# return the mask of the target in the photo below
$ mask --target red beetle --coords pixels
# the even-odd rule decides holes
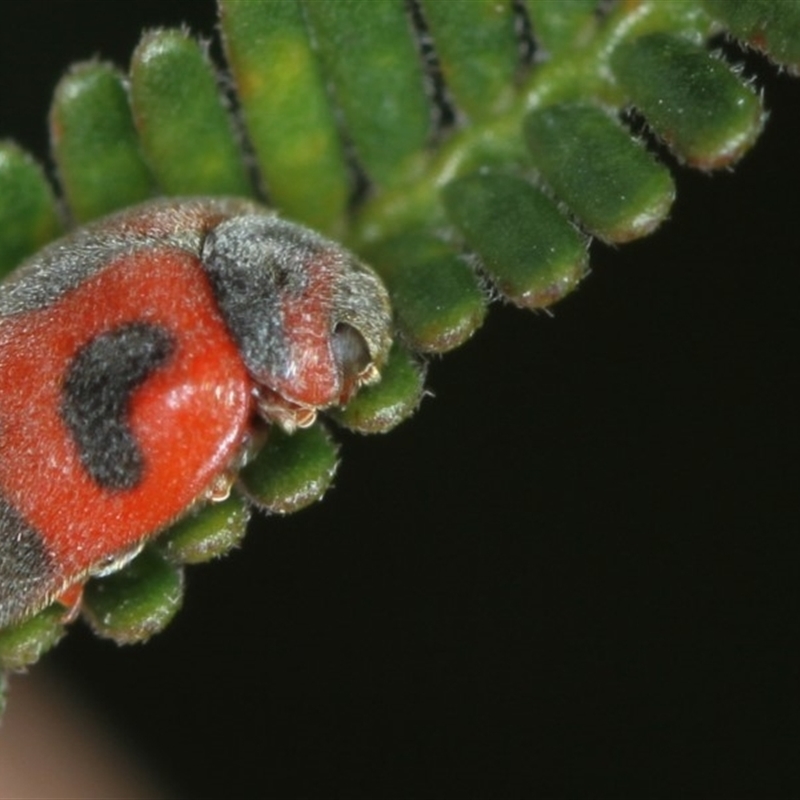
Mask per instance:
[[[23,620],[66,593],[71,594],[90,576],[116,569],[198,499],[225,493],[259,417],[291,429],[313,423],[317,410],[345,402],[360,385],[376,380],[390,344],[390,311],[387,293],[376,275],[339,246],[250,202],[236,199],[159,199],[100,220],[45,248],[0,285],[0,629]]]

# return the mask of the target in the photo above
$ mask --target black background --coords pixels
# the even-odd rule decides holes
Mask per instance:
[[[592,276],[550,317],[497,306],[471,344],[430,365],[428,397],[415,417],[385,437],[343,436],[343,460],[335,486],[323,503],[290,518],[259,519],[242,548],[225,561],[189,570],[185,608],[168,630],[144,647],[122,648],[94,639],[80,624],[48,659],[84,699],[112,721],[180,796],[354,797],[733,796],[796,795],[798,742],[797,547],[797,307],[799,292],[800,85],[751,55],[772,116],[760,143],[735,171],[710,177],[677,169],[678,198],[671,219],[651,238],[615,250],[594,244]],[[0,131],[46,157],[46,114],[52,87],[67,64],[96,54],[125,65],[142,27],[186,23],[208,37],[215,23],[212,2],[7,2],[0,17]]]

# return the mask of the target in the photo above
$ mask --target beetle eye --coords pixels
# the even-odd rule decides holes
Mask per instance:
[[[353,327],[346,323],[338,323],[333,332],[332,346],[334,358],[339,370],[343,385],[342,402],[345,402],[357,387],[363,374],[367,371],[371,363],[371,358],[367,344],[363,336]]]

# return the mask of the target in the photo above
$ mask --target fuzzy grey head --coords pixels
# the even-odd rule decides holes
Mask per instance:
[[[391,314],[387,292],[376,274],[337,244],[305,228],[266,213],[232,217],[209,232],[202,246],[201,259],[210,279],[219,306],[253,379],[289,400],[306,406],[323,407],[343,401],[361,383],[368,382],[386,359],[391,340]]]

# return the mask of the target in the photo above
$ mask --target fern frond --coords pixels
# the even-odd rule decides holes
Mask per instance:
[[[233,113],[207,49],[182,30],[150,30],[133,53],[129,74],[100,60],[74,66],[58,84],[50,119],[53,154],[70,221],[81,222],[157,193],[264,195],[281,213],[338,236],[379,270],[393,295],[399,338],[383,382],[331,417],[352,431],[387,431],[415,411],[423,392],[422,355],[447,353],[471,338],[485,320],[489,297],[497,296],[524,308],[547,309],[573,291],[589,270],[588,241],[618,244],[649,235],[669,216],[676,197],[672,173],[630,122],[633,113],[645,121],[647,133],[678,162],[707,170],[728,167],[744,155],[761,132],[764,116],[759,95],[712,47],[726,25],[791,70],[797,70],[795,3],[778,19],[755,2],[730,7],[713,2],[527,3],[349,0],[327,3],[292,0],[221,0],[221,31],[235,93]],[[207,528],[213,509],[195,519],[199,533],[168,533],[160,551],[147,553],[154,570],[139,565],[111,581],[101,582],[86,596],[87,617],[105,634],[123,642],[144,637],[168,621],[180,600],[181,564],[195,559],[184,553],[220,552],[204,542],[220,537],[220,527]],[[243,492],[266,508],[283,514],[320,497],[332,480],[338,450],[324,428],[266,448],[243,476]],[[9,267],[59,232],[57,204],[40,168],[14,144],[0,150],[0,259]],[[114,605],[127,603],[138,585],[145,605],[160,594],[166,599],[159,622],[148,609],[140,621],[114,620]],[[236,500],[236,514],[244,515],[244,500]]]

